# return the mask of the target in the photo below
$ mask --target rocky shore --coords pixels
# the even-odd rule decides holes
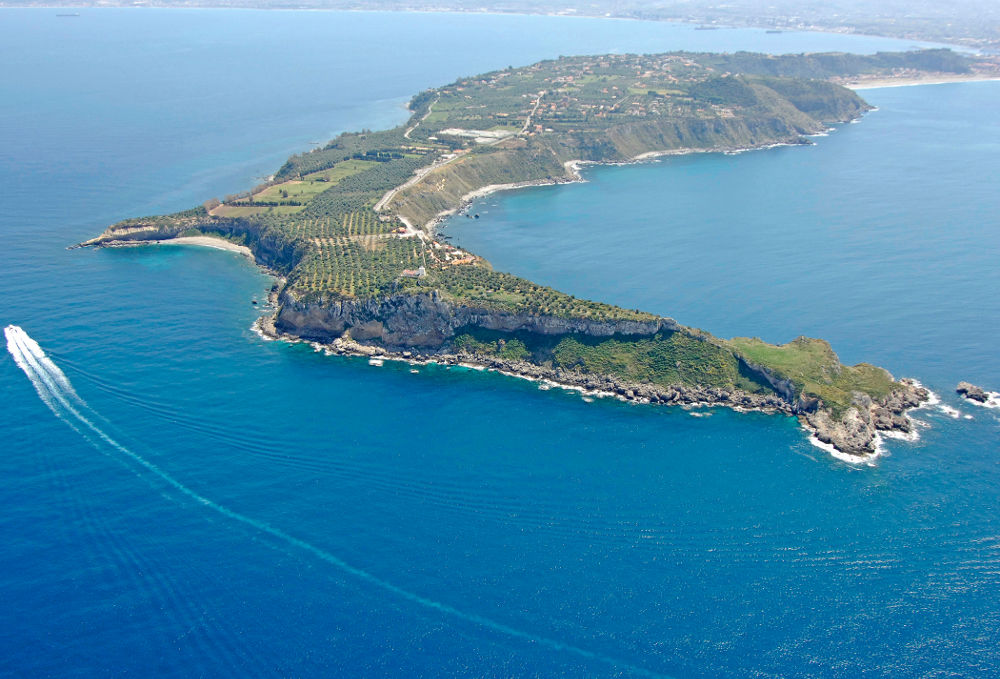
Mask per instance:
[[[1000,393],[989,391],[965,381],[960,381],[956,388],[956,392],[963,397],[968,402],[975,405],[987,408],[996,409],[1000,409]]]
[[[839,451],[851,455],[866,457],[877,453],[881,433],[905,437],[914,434],[913,423],[906,411],[918,408],[930,399],[930,392],[913,380],[902,379],[902,388],[879,400],[874,400],[864,394],[856,393],[853,405],[839,420],[835,420],[828,409],[817,408],[810,412],[799,413],[800,420],[816,437],[819,442],[831,445]]]
[[[383,346],[363,343],[345,336],[338,336],[323,342],[305,340],[300,336],[283,332],[275,326],[276,315],[259,318],[256,328],[264,337],[292,342],[307,342],[331,355],[362,357],[373,359],[404,361],[414,365],[436,364],[462,366],[493,371],[506,375],[576,390],[586,395],[617,398],[628,402],[695,407],[726,407],[743,412],[752,411],[793,416],[821,443],[830,445],[838,451],[862,462],[877,455],[881,434],[910,435],[913,431],[913,423],[905,413],[929,400],[931,393],[913,380],[900,380],[902,387],[882,400],[874,400],[863,394],[855,394],[855,405],[838,420],[817,400],[796,395],[790,390],[778,390],[772,394],[754,394],[741,390],[676,384],[667,386],[623,381],[612,376],[585,373],[523,361],[465,352],[453,353],[443,348],[388,349]],[[272,295],[272,303],[276,305],[278,298],[276,290]]]
[[[276,311],[256,323],[262,335],[291,342],[309,342],[331,354],[398,360],[419,364],[462,365],[578,390],[585,394],[616,398],[630,402],[697,407],[727,407],[741,411],[759,411],[797,417],[818,443],[829,446],[853,460],[864,461],[877,455],[882,434],[907,437],[915,432],[907,412],[929,400],[929,392],[913,381],[900,380],[901,388],[879,401],[857,392],[849,409],[838,417],[820,401],[797,393],[790,381],[778,379],[763,367],[746,363],[746,367],[771,386],[775,393],[759,394],[734,389],[676,384],[667,386],[645,383],[633,383],[607,375],[597,375],[489,355],[451,352],[449,341],[465,326],[505,332],[523,331],[545,335],[581,334],[598,337],[619,335],[650,336],[662,331],[684,330],[669,317],[646,321],[603,321],[508,313],[469,307],[454,307],[433,291],[422,295],[403,295],[375,300],[311,303],[297,300],[277,283],[271,293],[270,307]],[[990,393],[962,382],[959,391],[971,401],[986,404]],[[243,249],[219,238],[175,240],[230,249],[246,254]],[[100,247],[130,247],[157,243],[146,240],[99,242]]]
[[[967,399],[981,403],[986,403],[989,399],[989,394],[982,388],[965,381],[960,381],[956,388],[956,392]]]

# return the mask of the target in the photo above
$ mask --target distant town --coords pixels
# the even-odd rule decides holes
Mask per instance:
[[[874,2],[859,0],[832,0],[828,2],[793,0],[775,0],[764,7],[754,0],[688,0],[684,2],[664,0],[512,0],[255,0],[60,0],[61,7],[141,7],[298,9],[469,12],[548,14],[684,22],[708,29],[750,26],[774,31],[817,31],[876,35],[912,40],[936,42],[984,50],[1000,50],[1000,4],[991,0],[961,0],[946,2],[931,0],[881,0]],[[0,6],[50,6],[45,0],[0,0]]]

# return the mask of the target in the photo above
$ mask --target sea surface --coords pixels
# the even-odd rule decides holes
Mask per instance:
[[[443,232],[506,269],[576,294],[658,312],[717,333],[786,341],[800,334],[828,338],[845,362],[869,361],[922,381],[940,395],[941,405],[919,411],[919,441],[890,441],[874,466],[847,464],[814,447],[792,418],[716,410],[696,419],[688,411],[597,400],[485,372],[386,363],[384,368],[261,339],[249,329],[271,281],[236,254],[188,247],[87,251],[65,249],[121,218],[177,210],[248,187],[291,154],[344,130],[400,124],[409,95],[463,75],[564,54],[675,49],[796,51],[899,49],[911,43],[850,36],[737,30],[695,31],[690,26],[574,18],[439,14],[127,10],[80,10],[81,17],[56,17],[57,10],[0,10],[0,325],[16,325],[0,368],[0,677],[491,676],[848,677],[989,676],[1000,663],[1000,413],[963,403],[950,392],[960,378],[1000,388],[996,345],[1000,330],[1000,122],[1000,82],[866,90],[878,110],[805,146],[734,155],[700,154],[634,166],[587,169],[585,183],[493,195],[475,205],[481,219],[453,218]]]

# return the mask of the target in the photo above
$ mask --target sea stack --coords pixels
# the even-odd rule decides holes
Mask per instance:
[[[986,403],[989,398],[989,394],[983,389],[970,383],[961,380],[956,387],[956,392],[968,399],[976,401],[980,403]]]

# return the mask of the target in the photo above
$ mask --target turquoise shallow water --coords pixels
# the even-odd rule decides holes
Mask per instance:
[[[996,665],[1000,619],[1000,475],[995,414],[959,403],[945,392],[960,378],[996,385],[998,201],[990,181],[997,173],[996,83],[870,91],[866,95],[880,110],[809,147],[589,170],[587,184],[525,191],[483,201],[477,223],[460,220],[447,231],[503,267],[573,292],[658,311],[724,335],[747,333],[783,341],[801,332],[830,338],[845,360],[870,360],[924,380],[972,421],[926,410],[919,443],[893,442],[876,467],[852,468],[811,446],[791,419],[719,411],[698,419],[683,411],[584,401],[575,395],[475,371],[369,365],[261,340],[248,330],[268,280],[234,255],[188,248],[85,252],[63,249],[120,217],[180,208],[245,186],[294,151],[343,129],[398,123],[408,94],[469,72],[575,51],[690,49],[877,49],[892,41],[567,19],[436,15],[102,11],[57,21],[50,11],[0,11],[0,49],[8,68],[0,81],[0,173],[8,190],[0,220],[3,324],[19,324],[63,371],[83,401],[47,407],[12,359],[0,362],[2,454],[0,458],[0,674],[12,676],[643,676],[912,676],[937,672],[980,677]]]

